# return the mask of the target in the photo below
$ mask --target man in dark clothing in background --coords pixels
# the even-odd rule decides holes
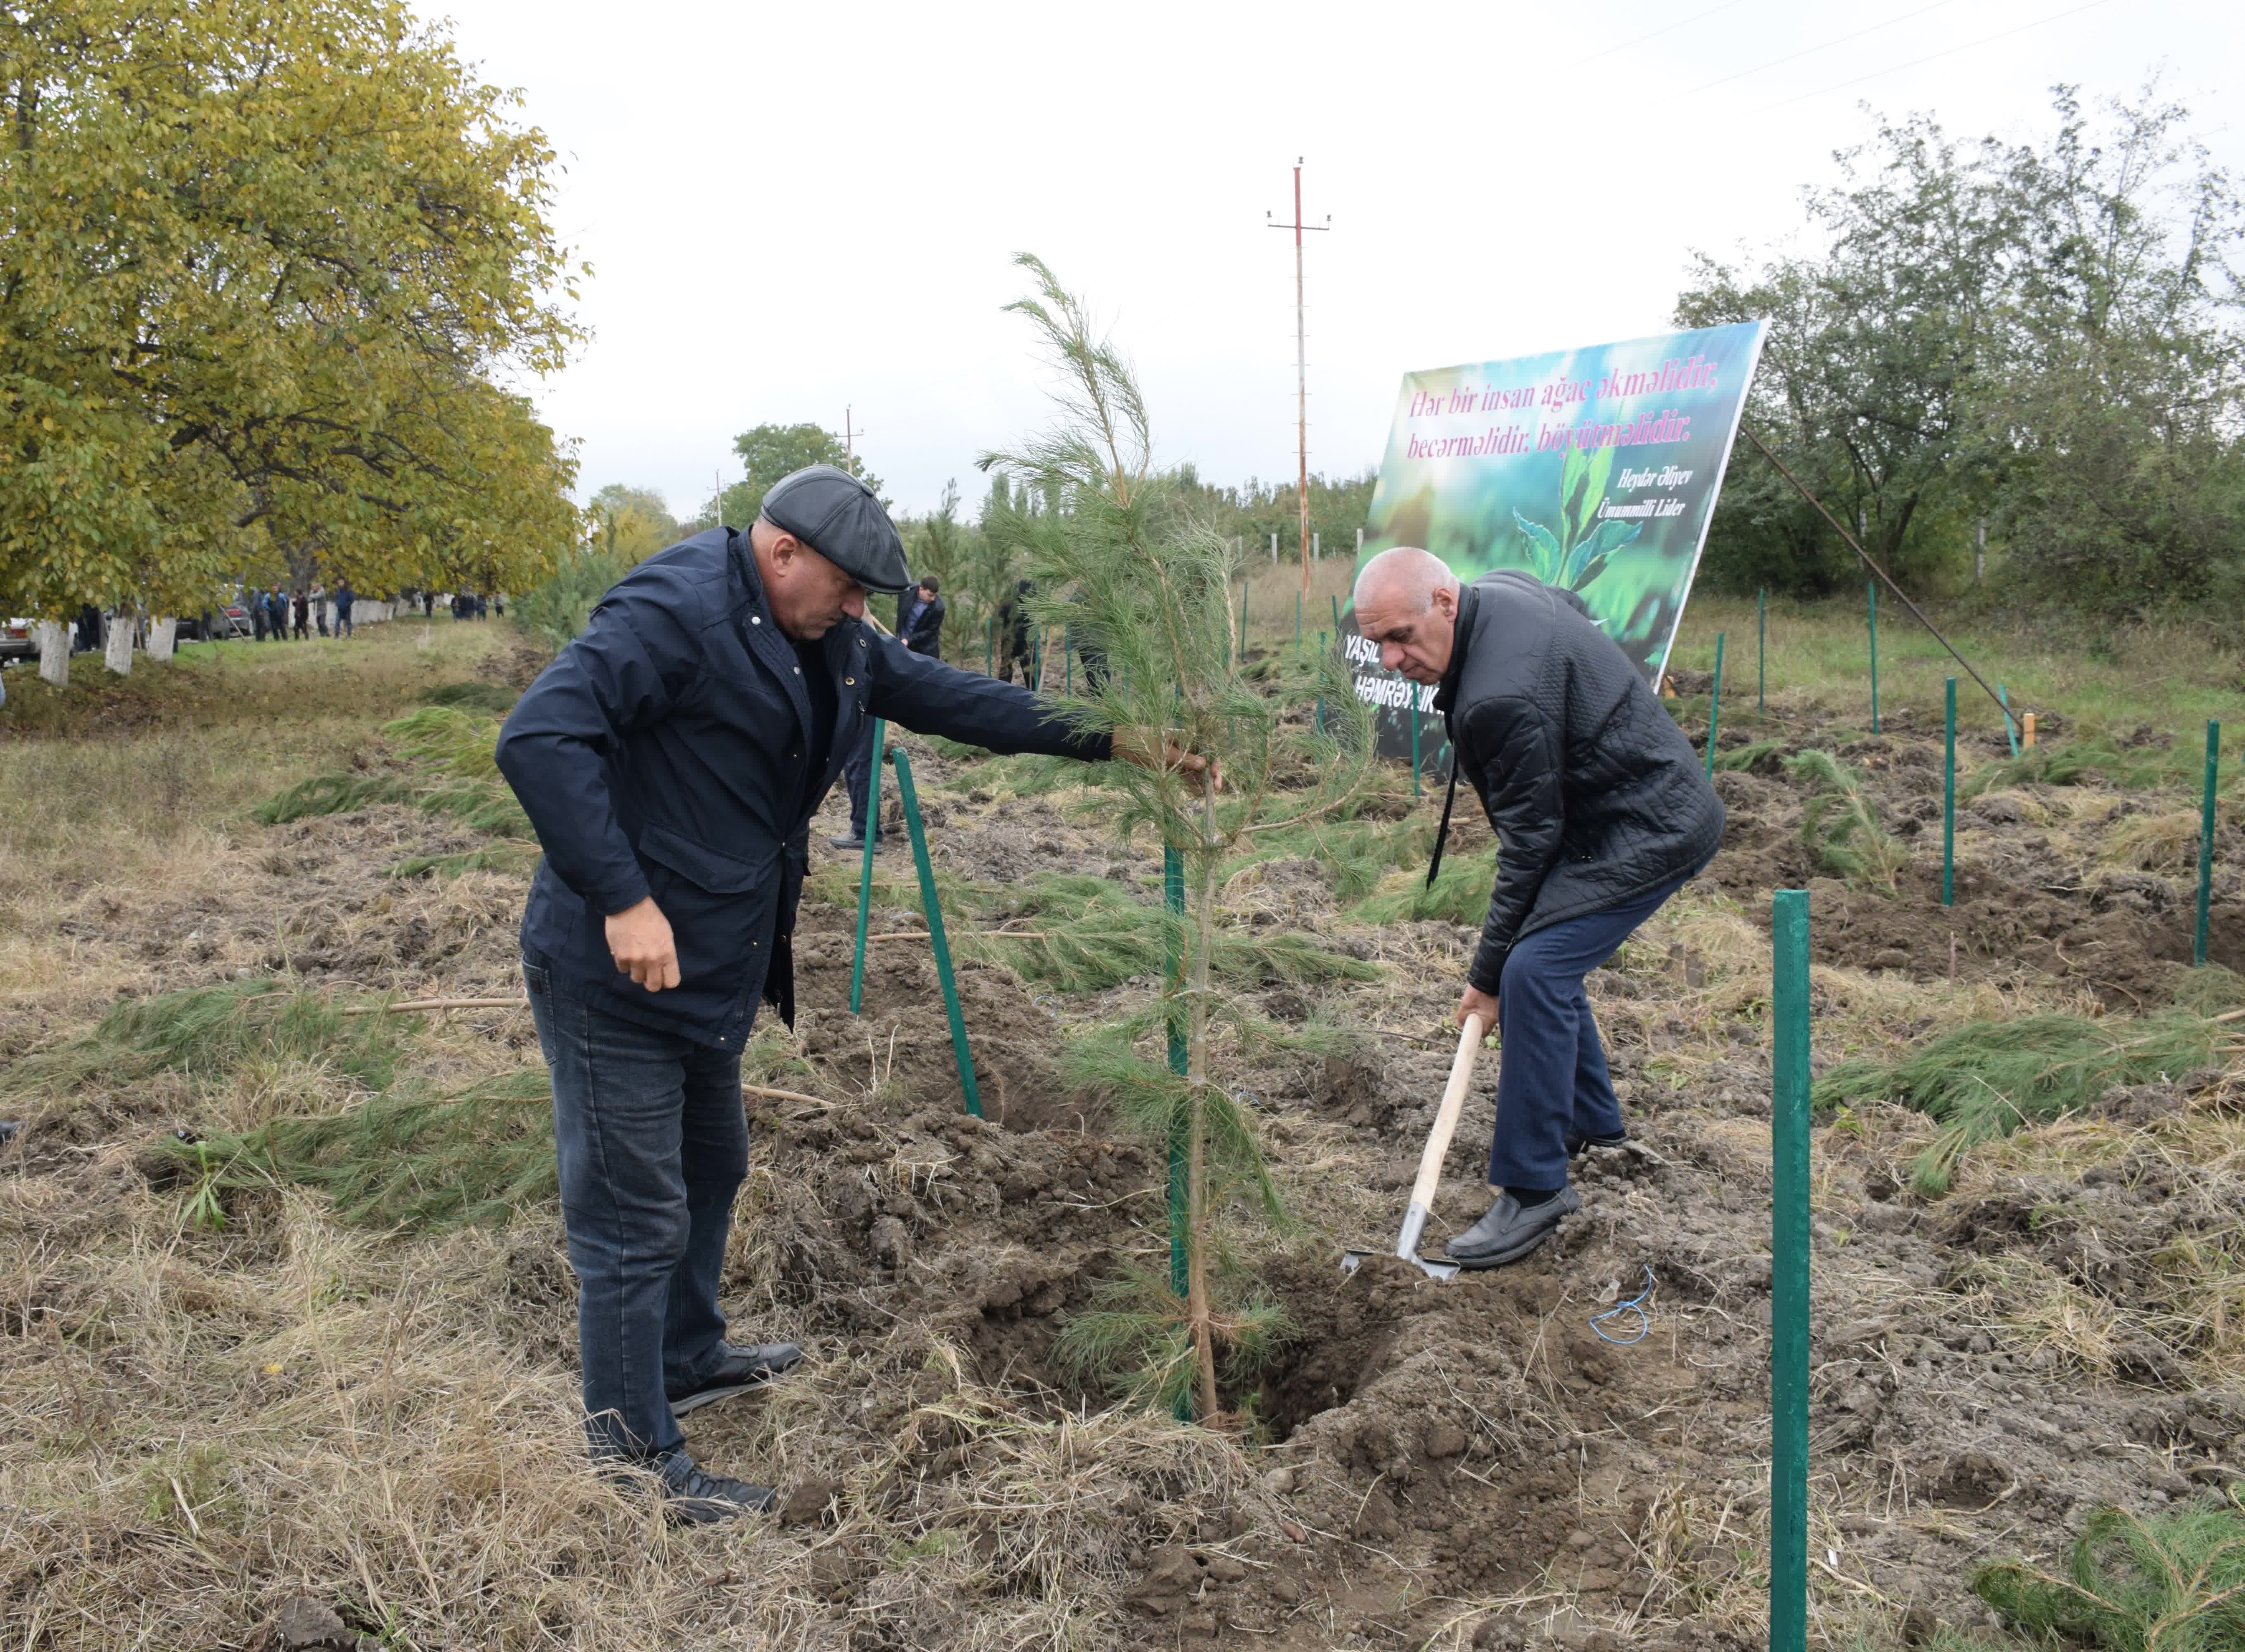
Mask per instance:
[[[1592,622],[1582,599],[1518,571],[1495,572],[1463,586],[1441,561],[1422,549],[1398,546],[1374,556],[1358,578],[1353,599],[1361,634],[1380,646],[1381,667],[1439,687],[1434,703],[1444,714],[1460,774],[1472,784],[1501,843],[1497,878],[1456,1017],[1501,1029],[1502,1050],[1488,1182],[1496,1200],[1479,1223],[1448,1242],[1447,1253],[1468,1269],[1500,1266],[1529,1255],[1582,1202],[1569,1185],[1568,1160],[1589,1147],[1622,1148],[1628,1139],[1584,986],[1584,978],[1715,855],[1725,814],[1697,755],[1624,653]]]
[[[865,592],[909,586],[901,540],[870,488],[836,468],[818,464],[775,483],[749,531],[709,529],[641,562],[603,597],[581,633],[531,686],[505,721],[496,755],[545,848],[521,925],[525,978],[552,1082],[564,1233],[580,1285],[580,1348],[588,1434],[596,1456],[652,1470],[675,1520],[709,1522],[771,1506],[771,1490],[705,1473],[685,1450],[677,1415],[783,1374],[801,1358],[795,1344],[731,1345],[717,1297],[733,1200],[747,1166],[739,1060],[761,1001],[793,1021],[792,929],[807,861],[808,824],[864,725],[876,716],[1001,752],[1036,751],[1096,761],[1116,755],[1198,771],[1203,762],[1143,737],[1121,741],[1075,730],[1032,694],[916,654],[863,622]]]
[[[273,639],[276,640],[288,640],[288,616],[287,599],[278,587],[268,589],[265,597],[268,624]]]
[[[878,847],[882,836],[878,819],[868,819],[872,739],[872,720],[868,720],[844,765],[844,778],[851,806],[851,828],[845,836],[830,838],[831,846],[842,850],[862,850],[868,830]],[[945,612],[937,576],[928,575],[913,590],[899,599],[896,637],[911,652],[930,658],[940,659],[940,630]]]
[[[356,592],[347,579],[339,584],[336,593],[336,634],[338,638],[354,635],[352,613]]]
[[[1034,581],[1025,579],[1019,580],[1014,593],[1000,605],[996,616],[1000,639],[999,677],[1001,681],[1011,683],[1015,663],[1021,665],[1023,683],[1030,683],[1030,617],[1028,606],[1036,594]]]
[[[252,622],[254,641],[261,642],[267,639],[270,625],[269,613],[264,593],[261,591],[251,591],[244,598],[244,606],[248,609]]]
[[[309,592],[300,588],[293,595],[294,636],[297,640],[305,640],[309,637]]]

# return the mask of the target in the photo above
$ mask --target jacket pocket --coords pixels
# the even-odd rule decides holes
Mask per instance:
[[[648,867],[651,894],[672,926],[683,987],[729,992],[738,991],[748,975],[760,972],[771,943],[772,919],[782,876],[779,844],[770,844],[746,857],[724,852],[664,828],[648,825],[642,832],[636,850]]]

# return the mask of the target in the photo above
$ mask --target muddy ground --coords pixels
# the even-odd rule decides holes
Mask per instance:
[[[1812,890],[1821,1066],[1991,1008],[2156,1009],[2174,999],[2189,951],[2187,884],[2169,834],[2126,831],[2189,802],[2084,786],[1991,793],[1961,813],[1957,904],[1938,905],[1939,747],[1904,729],[1845,747],[1915,856],[1893,896],[1828,877],[1799,838],[1802,792],[1774,762],[1718,777],[1732,824],[1714,865],[1591,982],[1637,1144],[1582,1164],[1583,1213],[1527,1263],[1441,1284],[1390,1258],[1342,1276],[1339,1249],[1390,1237],[1449,1060],[1444,1027],[1474,932],[1448,924],[1352,924],[1312,862],[1274,863],[1231,897],[1387,967],[1378,984],[1258,989],[1260,1007],[1290,1021],[1314,1013],[1355,1032],[1346,1054],[1224,1070],[1256,1102],[1299,1230],[1276,1238],[1241,1220],[1232,1238],[1289,1310],[1295,1333],[1274,1364],[1231,1382],[1241,1447],[1211,1456],[1179,1431],[1100,1446],[1101,1385],[1054,1358],[1057,1329],[1122,1258],[1161,1259],[1163,1163],[1055,1075],[1055,1051],[1152,985],[1063,999],[979,961],[960,979],[987,1121],[966,1118],[932,962],[916,941],[873,947],[863,1018],[849,1015],[851,912],[814,902],[802,914],[797,1027],[757,1046],[760,1093],[750,1098],[756,1161],[727,1274],[737,1336],[801,1337],[813,1355],[786,1395],[700,1412],[687,1431],[697,1457],[787,1488],[787,1515],[751,1539],[792,1601],[788,1642],[865,1651],[964,1643],[1007,1596],[1067,1582],[1069,1629],[1082,1646],[1755,1645],[1767,1508],[1769,1293],[1766,911],[1774,885]],[[1826,1124],[1817,1138],[1811,1575],[1819,1639],[1878,1645],[1990,1620],[1966,1585],[1974,1564],[2058,1550],[2093,1506],[2153,1511],[2245,1471],[2227,1276],[2194,1297],[2174,1259],[2235,1255],[2245,1169],[2202,1146],[2245,1102],[2236,1066],[2108,1098],[2110,1116],[2040,1158],[2024,1137],[1980,1155],[1939,1203],[1908,1194],[1906,1162],[1932,1133],[1916,1116],[1875,1106]],[[132,964],[149,992],[282,969],[317,985],[470,996],[512,991],[512,928],[526,879],[508,870],[399,883],[384,873],[402,857],[474,847],[474,835],[393,803],[248,833],[269,907],[174,890],[134,903],[98,888],[65,899],[62,933]],[[1068,795],[991,802],[972,762],[916,755],[939,864],[978,880],[1089,869],[1151,889],[1145,852],[1107,839]],[[0,1160],[26,1208],[98,1212],[123,1161],[176,1122],[186,1093],[161,1082],[36,1116]],[[495,1242],[511,1344],[559,1381],[574,1368],[570,1283],[552,1209],[526,1209]],[[1040,1495],[1063,1504],[1077,1553],[1059,1570],[1018,1481],[1017,1430],[1081,1431],[1085,1455]],[[1448,1164],[1428,1249],[1481,1215],[1495,1063],[1488,1060]],[[2227,824],[2219,841],[2214,957],[2245,965],[2245,835]],[[49,1044],[98,1007],[61,999],[5,1030],[7,1057]],[[272,1578],[228,1644],[264,1645],[284,1595],[350,1581]],[[530,1059],[526,1015],[477,1012],[475,1040]],[[24,1337],[67,1296],[35,1278],[10,1321]],[[979,1567],[971,1587],[915,1558],[943,1534]],[[1807,720],[1734,735],[1817,744]],[[1642,1312],[1593,1317],[1652,1287]],[[1487,828],[1468,822],[1457,849],[1487,848]]]

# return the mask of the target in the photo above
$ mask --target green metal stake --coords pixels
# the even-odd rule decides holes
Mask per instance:
[[[1031,667],[1032,675],[1029,685],[1034,691],[1041,692],[1042,684],[1041,667],[1041,631],[1033,645]]]
[[[1810,1181],[1809,1127],[1809,904],[1806,890],[1780,890],[1774,897],[1773,1231],[1772,1457],[1768,1643],[1772,1652],[1806,1652],[1808,1416],[1809,1391]]]
[[[1184,906],[1184,879],[1181,851],[1174,846],[1164,847],[1163,872],[1165,907],[1171,919],[1167,944],[1167,977],[1171,993],[1167,1030],[1169,1065],[1174,1075],[1183,1079],[1188,1070],[1188,1055],[1179,993],[1184,984],[1181,942]],[[1187,1155],[1181,1120],[1170,1133],[1169,1196],[1170,1282],[1175,1294],[1182,1299],[1189,1290]]]
[[[1072,694],[1072,673],[1074,653],[1072,623],[1064,628],[1063,647],[1064,658],[1064,692]]]
[[[1338,604],[1337,593],[1329,593],[1332,608],[1333,627],[1336,638],[1340,634],[1340,618]]]
[[[1877,735],[1880,731],[1876,626],[1876,582],[1868,584],[1869,599],[1871,711],[1871,734]]]
[[[2019,755],[2019,747],[2017,721],[2009,712],[2006,686],[1999,681],[1997,687],[1999,701],[2004,712],[2005,729],[2010,744],[2011,755],[2015,760]]]
[[[1944,906],[1953,905],[1956,773],[1957,680],[1952,676],[1946,680],[1944,710],[1943,856],[1941,900]]]
[[[1758,590],[1757,717],[1759,721],[1765,714],[1767,620],[1766,615],[1766,587]]]
[[[885,728],[885,721],[877,719],[873,724],[871,768],[868,778],[868,795],[850,1008],[853,1015],[860,1014],[875,840],[879,823],[879,787]]]
[[[987,623],[986,629],[986,676],[994,676],[994,616]]]
[[[1248,647],[1249,606],[1250,588],[1246,580],[1243,579],[1241,596],[1239,626],[1239,656],[1244,660]]]
[[[2216,795],[2219,758],[2220,722],[2209,720],[2207,728],[2206,757],[2194,952],[2194,965],[2202,965],[2208,962],[2213,847],[2216,822]]]
[[[1714,770],[1719,715],[1719,700],[1726,634],[1719,632],[1712,685],[1710,720],[1705,757],[1705,776],[1711,781]]]
[[[946,935],[933,872],[905,751],[899,747],[891,755],[897,770],[898,788],[918,872],[925,914],[946,1006],[954,1055],[962,1087],[967,1113],[980,1118],[982,1111]]]

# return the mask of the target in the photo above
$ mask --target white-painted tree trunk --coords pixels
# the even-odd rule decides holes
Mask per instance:
[[[105,640],[104,662],[109,670],[119,675],[130,674],[136,618],[131,610],[119,610],[107,616],[107,635]]]
[[[39,674],[42,680],[57,687],[65,687],[69,682],[70,637],[68,626],[64,621],[39,620],[37,628],[39,653]]]
[[[174,656],[177,621],[175,617],[166,616],[151,621],[146,651],[152,660],[161,662],[169,661]]]

